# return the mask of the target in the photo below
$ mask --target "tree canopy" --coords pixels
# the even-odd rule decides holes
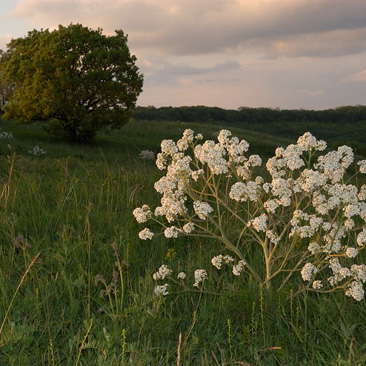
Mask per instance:
[[[34,121],[47,121],[51,131],[73,141],[87,141],[92,139],[97,131],[107,125],[116,128],[123,126],[130,118],[143,84],[143,77],[135,63],[136,57],[130,54],[127,44],[127,37],[122,30],[117,30],[113,36],[104,36],[101,29],[93,30],[78,24],[72,24],[66,27],[61,25],[55,31],[43,30],[33,30],[24,38],[13,39],[8,45],[8,49],[1,57],[1,73],[5,83],[13,83],[15,86],[8,102],[3,106],[4,118],[17,118],[20,122],[27,123]]]

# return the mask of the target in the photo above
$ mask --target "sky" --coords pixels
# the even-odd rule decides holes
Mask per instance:
[[[137,104],[141,106],[185,106],[202,105],[233,109],[241,107],[264,107],[286,109],[324,109],[347,105],[366,105],[366,0],[0,0],[0,49],[6,49],[6,43],[15,38],[26,36],[28,31],[35,29],[55,29],[60,24],[80,23],[93,29],[102,28],[105,35],[113,35],[116,29],[122,29],[128,36],[128,45],[132,54],[137,57],[137,64],[144,76],[144,87]]]

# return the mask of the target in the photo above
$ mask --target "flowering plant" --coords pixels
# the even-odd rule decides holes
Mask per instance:
[[[46,151],[38,146],[35,146],[34,148],[28,151],[28,154],[35,156],[39,156],[47,154],[46,153]]]
[[[140,153],[139,157],[142,159],[149,160],[155,160],[155,155],[153,151],[147,150],[142,150]]]
[[[14,137],[12,133],[11,132],[1,131],[0,129],[0,140],[4,140],[13,139]]]
[[[138,223],[144,223],[152,219],[161,225],[166,238],[175,238],[179,235],[212,238],[221,243],[224,250],[233,256],[220,254],[212,259],[212,264],[219,270],[223,263],[230,265],[234,275],[239,276],[245,271],[259,283],[265,284],[269,288],[274,278],[282,274],[280,287],[287,283],[294,273],[299,272],[308,289],[320,292],[339,290],[359,301],[364,297],[363,285],[366,281],[366,265],[355,263],[366,244],[366,185],[356,186],[346,179],[347,168],[353,163],[354,155],[351,147],[341,146],[337,150],[321,154],[327,147],[325,142],[317,139],[308,132],[299,138],[296,144],[277,148],[274,157],[270,158],[263,169],[262,160],[258,155],[247,155],[249,143],[232,136],[229,130],[221,130],[216,142],[209,140],[201,144],[202,136],[187,128],[179,141],[163,140],[156,162],[157,167],[167,173],[153,185],[156,191],[161,194],[161,203],[153,212],[147,204],[135,209],[133,213]],[[152,239],[154,234],[148,227],[138,233],[142,240]],[[253,263],[254,252],[261,250],[262,264]],[[366,173],[366,159],[357,163],[360,173]],[[158,292],[166,295],[168,285]],[[205,271],[203,279],[208,278]]]

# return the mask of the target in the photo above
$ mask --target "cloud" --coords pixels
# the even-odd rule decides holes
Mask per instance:
[[[229,61],[217,64],[213,66],[209,67],[197,67],[182,63],[178,64],[174,64],[166,61],[160,69],[155,74],[170,75],[178,76],[187,75],[194,75],[212,73],[219,72],[221,73],[233,70],[237,70],[241,67],[240,63],[233,61]]]
[[[303,90],[302,93],[311,97],[316,97],[314,98],[322,96],[325,94],[324,90],[319,89],[317,90]]]
[[[362,27],[364,28],[335,30],[317,34],[306,34],[295,36],[287,36],[280,40],[275,40],[270,43],[264,57],[269,59],[282,56],[293,57],[335,57],[363,53],[366,49],[366,27]]]
[[[361,52],[364,43],[357,38],[365,33],[366,16],[364,0],[325,0],[319,1],[297,0],[138,0],[100,0],[20,0],[12,14],[16,17],[27,17],[35,27],[54,27],[61,23],[79,22],[90,27],[101,27],[109,34],[115,29],[122,29],[130,34],[130,40],[134,48],[154,49],[160,53],[180,55],[222,52],[242,52],[253,49],[258,50],[268,57],[275,57],[279,55],[300,56],[312,56],[318,52],[322,55],[344,54]]]
[[[192,85],[197,83],[210,82],[207,80],[217,80],[217,78],[226,79],[226,83],[234,77],[232,76],[241,71],[242,65],[236,61],[228,61],[217,63],[211,66],[195,66],[188,62],[173,62],[162,59],[150,62],[142,61],[141,69],[145,76],[145,85],[150,85],[154,84],[161,85]]]
[[[11,13],[6,14],[7,25],[2,32],[9,33],[9,24],[26,24],[24,34],[33,28],[54,29],[60,24],[80,23],[91,28],[102,27],[105,34],[114,34],[114,29],[123,29],[129,36],[129,47],[132,53],[137,55],[137,65],[144,74],[144,91],[139,98],[139,105],[215,105],[227,108],[236,108],[242,105],[288,108],[328,108],[340,105],[364,103],[366,70],[364,61],[366,57],[366,9],[365,0],[107,0],[17,0],[16,6]]]
[[[10,34],[0,34],[0,50],[5,50],[6,48],[6,44],[8,44],[10,42],[11,38],[12,38]]]
[[[366,82],[366,69],[364,69],[359,72],[353,74],[343,79],[342,80],[342,81],[347,82]]]

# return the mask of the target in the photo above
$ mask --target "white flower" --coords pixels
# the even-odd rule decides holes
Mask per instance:
[[[177,238],[178,236],[179,231],[178,230],[175,226],[171,226],[171,227],[166,228],[164,232],[165,237],[168,238]]]
[[[348,247],[346,250],[346,256],[350,258],[353,258],[357,256],[358,255],[358,251],[357,249],[352,247]]]
[[[318,271],[316,267],[311,263],[306,263],[302,269],[301,272],[302,279],[305,281],[310,281],[311,279],[312,274],[316,274]]]
[[[358,198],[361,202],[362,201],[366,200],[366,184],[363,184],[360,189],[358,196]]]
[[[208,214],[212,213],[213,211],[213,209],[208,203],[199,201],[195,201],[193,204],[193,207],[195,212],[199,217],[199,218],[203,220],[207,219]]]
[[[211,261],[212,265],[216,267],[217,269],[221,269],[222,263],[223,261],[227,264],[234,261],[234,260],[235,259],[228,255],[222,256],[224,255],[220,255],[213,257]]]
[[[266,233],[266,237],[271,240],[270,241],[272,244],[277,245],[280,240],[280,237],[272,230],[267,230]]]
[[[345,295],[348,296],[352,297],[357,301],[361,301],[364,297],[364,292],[363,287],[361,282],[357,281],[353,281],[348,287],[346,291],[345,290]]]
[[[326,144],[325,141],[321,140],[317,140],[310,132],[307,132],[297,140],[297,144],[302,147],[303,150],[306,151],[313,149],[317,150],[318,151],[322,151],[326,148]]]
[[[199,287],[199,284],[208,278],[207,276],[207,272],[203,269],[197,269],[194,274],[195,282],[192,286]]]
[[[239,182],[235,183],[231,188],[229,195],[230,198],[238,202],[244,202],[248,199],[253,202],[258,200],[260,191],[259,192],[260,185],[259,187],[255,181],[249,181],[245,183],[241,182]]]
[[[318,280],[315,281],[313,281],[312,286],[313,288],[317,290],[318,289],[324,288],[323,287],[322,281]]]
[[[366,265],[362,264],[363,265],[357,265],[355,264],[351,266],[351,272],[354,277],[357,281],[362,281],[360,282],[365,283],[366,281]]]
[[[169,156],[171,156],[178,152],[178,149],[174,141],[172,140],[163,140],[161,143],[161,148],[162,154]]]
[[[222,255],[217,256],[213,257],[211,261],[212,265],[216,267],[217,269],[221,269],[222,263]]]
[[[234,261],[234,258],[230,257],[232,256],[226,255],[222,257],[224,258],[223,259],[226,264],[227,264]]]
[[[177,279],[182,279],[183,281],[186,277],[186,274],[184,272],[180,272],[177,277]]]
[[[243,260],[240,260],[237,265],[234,265],[232,271],[235,276],[239,276],[243,270],[246,264],[247,263]]]
[[[137,222],[139,223],[143,223],[147,221],[151,218],[152,213],[148,205],[143,205],[142,208],[137,208],[133,211],[133,215],[135,216]]]
[[[4,131],[0,133],[0,140],[14,139],[13,138],[13,134],[10,132],[6,132]]]
[[[28,151],[29,154],[34,156],[38,156],[46,154],[45,150],[44,150],[38,146],[35,146],[34,148]]]
[[[153,278],[155,281],[160,279],[164,279],[166,277],[171,275],[172,274],[172,270],[170,270],[167,266],[163,264],[158,270],[158,271],[153,274]]]
[[[257,232],[261,231],[266,232],[267,228],[267,220],[268,218],[266,214],[261,214],[261,215],[251,220],[247,223],[247,226],[252,226]]]
[[[193,171],[191,174],[193,180],[196,181],[198,180],[200,176],[204,173],[203,169],[198,169],[200,170]]]
[[[283,154],[283,157],[285,161],[287,167],[292,171],[296,170],[300,168],[305,165],[304,161],[301,157],[303,151],[301,147],[300,146],[291,144],[285,150]]]
[[[183,151],[187,150],[189,148],[189,144],[187,140],[183,139],[181,139],[177,141],[177,144],[178,150],[182,152]]]
[[[352,230],[354,226],[355,225],[354,220],[353,220],[349,218],[350,219],[345,220],[344,225],[344,227],[348,230]]]
[[[366,231],[365,227],[362,231],[362,232],[359,233],[357,237],[357,243],[359,246],[363,246],[366,242]]]
[[[300,185],[301,189],[306,192],[313,192],[315,189],[318,192],[319,189],[326,184],[326,179],[322,173],[310,169],[306,169],[302,171],[300,176],[297,181]]]
[[[156,161],[156,166],[157,166],[159,170],[164,170],[166,169],[167,161],[163,153],[158,153]]]
[[[139,232],[139,238],[143,240],[147,240],[147,239],[151,240],[153,238],[154,234],[154,233],[149,230],[151,229],[146,228],[144,229],[143,230]]]
[[[334,274],[339,274],[342,268],[341,264],[339,262],[338,258],[333,258],[329,260],[329,266]]]
[[[155,287],[154,291],[156,296],[163,295],[163,296],[167,296],[169,293],[167,289],[169,287],[169,283],[168,285],[167,283],[163,285],[159,285]]]
[[[153,151],[147,150],[142,150],[139,155],[141,159],[152,160],[156,159],[155,158],[155,155]]]
[[[321,248],[317,242],[312,242],[308,245],[308,249],[312,254],[316,254],[321,252],[322,251]]]
[[[362,161],[358,161],[357,164],[358,166],[359,164],[359,172],[362,174],[366,174],[366,160],[360,160]]]
[[[345,146],[340,146],[337,151],[340,155],[341,156],[341,160],[342,166],[346,169],[351,165],[354,159],[354,154],[352,148],[348,146],[344,145]]]
[[[219,133],[217,139],[220,143],[220,144],[224,145],[228,143],[229,139],[231,136],[232,135],[230,131],[228,130],[222,129]]]
[[[267,211],[267,212],[271,213],[275,213],[276,210],[279,206],[276,200],[271,199],[264,202],[264,207]]]
[[[191,222],[186,223],[183,227],[183,229],[182,227],[184,233],[189,234],[193,231],[194,231],[194,224]]]
[[[254,167],[261,166],[262,164],[262,160],[259,155],[251,155],[248,160],[248,165],[249,163],[250,167]]]

